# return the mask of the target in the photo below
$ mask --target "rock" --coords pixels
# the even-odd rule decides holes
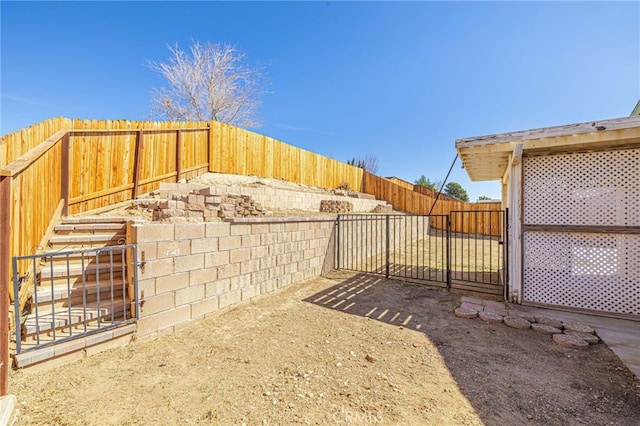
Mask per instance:
[[[553,341],[560,345],[571,348],[584,350],[588,348],[590,343],[573,335],[569,334],[553,334]]]
[[[368,354],[365,356],[365,360],[372,363],[376,361],[376,359],[372,356]]]
[[[564,332],[565,334],[574,336],[578,338],[586,341],[590,344],[597,344],[600,340],[596,335],[588,333],[576,331],[569,330],[565,330]]]
[[[487,323],[496,324],[502,323],[503,319],[503,317],[502,316],[492,312],[487,312],[483,311],[478,313],[479,318]]]
[[[465,318],[469,318],[469,319],[478,317],[478,311],[472,309],[460,307],[456,309],[455,310],[455,315],[458,317]]]
[[[504,322],[507,326],[518,329],[528,329],[531,327],[531,323],[526,319],[521,317],[515,316],[508,316],[504,318]]]
[[[595,330],[591,327],[588,325],[582,323],[576,322],[564,322],[563,325],[565,330],[590,334],[594,334]]]
[[[563,331],[557,328],[546,324],[536,323],[532,323],[531,326],[532,329],[537,332],[543,334],[551,335],[552,334],[559,334]]]
[[[564,329],[563,328],[562,322],[558,320],[548,317],[540,315],[535,315],[535,319],[537,323],[550,326],[560,330]]]

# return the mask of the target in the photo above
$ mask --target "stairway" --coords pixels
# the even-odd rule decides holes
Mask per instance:
[[[119,218],[95,217],[69,217],[56,226],[43,256],[36,260],[36,286],[26,312],[22,314],[20,344],[14,361],[19,368],[42,360],[44,356],[32,353],[43,352],[55,357],[57,352],[67,352],[70,347],[79,348],[78,339],[84,339],[87,344],[87,337],[127,324],[132,318],[132,304],[129,296],[132,292],[131,271],[127,270],[126,249],[122,247],[126,242],[126,220]],[[61,350],[60,345],[66,345],[66,349]],[[128,329],[135,330],[135,324]]]

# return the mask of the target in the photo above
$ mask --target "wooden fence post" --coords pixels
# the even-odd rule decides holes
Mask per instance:
[[[9,352],[9,287],[11,284],[10,274],[11,264],[11,198],[11,176],[0,176],[0,234],[3,238],[0,238],[0,396],[6,395],[8,386]]]
[[[62,138],[61,155],[61,197],[64,202],[62,213],[63,217],[68,215],[69,201],[69,145],[70,135],[67,131]]]
[[[141,157],[142,151],[143,137],[143,133],[142,129],[138,129],[136,136],[135,149],[134,159],[133,182],[132,199],[135,200],[138,196],[140,176],[140,171],[142,158]]]
[[[178,183],[181,178],[181,162],[182,158],[181,137],[181,131],[179,128],[176,133],[176,183],[177,181]]]

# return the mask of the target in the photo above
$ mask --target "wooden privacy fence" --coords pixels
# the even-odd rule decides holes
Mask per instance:
[[[502,208],[500,204],[490,203],[470,203],[457,200],[439,198],[435,204],[436,197],[423,194],[414,190],[409,190],[388,180],[369,173],[363,172],[363,192],[373,195],[392,204],[396,210],[404,211],[411,214],[426,215],[431,211],[431,215],[448,215],[453,211],[500,211]],[[476,233],[484,235],[502,236],[503,224],[501,215],[479,215],[473,220],[463,220],[459,214],[451,223],[451,232]]]

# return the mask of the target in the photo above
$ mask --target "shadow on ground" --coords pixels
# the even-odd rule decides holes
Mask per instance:
[[[538,334],[532,330],[516,330],[501,324],[487,324],[478,319],[470,320],[456,317],[453,312],[459,304],[459,295],[444,290],[387,279],[371,275],[339,271],[333,271],[325,277],[334,280],[336,284],[305,299],[308,303],[347,314],[365,317],[405,329],[423,333],[437,348],[460,389],[486,424],[491,425],[531,424],[558,425],[585,425],[598,424],[637,425],[640,417],[640,382],[603,343],[597,344],[584,351],[561,347],[553,342],[550,336]],[[417,363],[416,368],[425,368]]]

